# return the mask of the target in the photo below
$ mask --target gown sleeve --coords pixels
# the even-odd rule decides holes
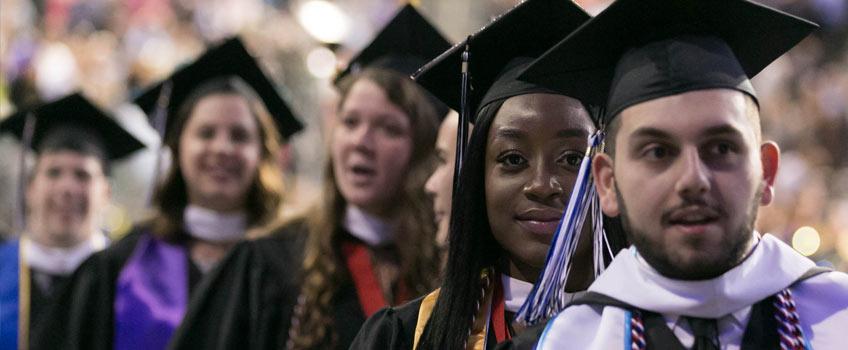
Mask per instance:
[[[419,298],[399,307],[395,307],[383,308],[368,319],[359,331],[349,349],[392,349],[396,350],[401,349],[412,349],[417,322],[419,309],[423,298]]]
[[[173,336],[169,349],[232,349],[236,348],[261,349],[281,349],[287,339],[287,332],[299,290],[299,278],[304,239],[299,233],[284,229],[268,237],[253,241],[247,241],[237,244],[224,260],[203,279],[192,296],[185,317]]]

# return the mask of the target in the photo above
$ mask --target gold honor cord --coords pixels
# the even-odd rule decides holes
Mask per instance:
[[[26,263],[24,246],[27,242],[26,239],[21,239],[19,249],[19,295],[18,306],[19,310],[18,325],[18,350],[27,350],[29,343],[30,307],[30,290],[31,286],[30,281],[30,271],[29,267]]]

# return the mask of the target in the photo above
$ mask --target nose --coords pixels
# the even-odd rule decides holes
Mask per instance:
[[[444,172],[447,170],[441,166],[436,168],[436,169],[430,176],[427,180],[425,184],[425,192],[431,196],[431,197],[435,197],[442,182],[444,177]]]
[[[234,148],[234,143],[224,132],[218,132],[215,136],[212,141],[211,146],[212,151],[218,153],[230,153]]]
[[[366,123],[361,123],[358,127],[351,131],[352,134],[350,139],[354,149],[367,155],[373,154],[374,150],[374,128]]]
[[[696,149],[683,150],[680,160],[680,169],[679,176],[675,185],[675,189],[680,196],[687,199],[694,199],[698,198],[710,190],[710,171],[705,165]]]
[[[563,193],[562,179],[557,176],[556,172],[552,171],[548,165],[538,161],[537,165],[531,168],[533,173],[530,181],[526,183],[523,192],[529,199],[544,203],[549,203],[552,201],[559,200]]]

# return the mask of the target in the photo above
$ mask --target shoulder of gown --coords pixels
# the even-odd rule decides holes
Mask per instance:
[[[225,259],[200,282],[192,296],[183,321],[174,334],[169,349],[229,349],[246,346],[251,349],[279,349],[285,343],[287,332],[299,290],[299,276],[306,235],[301,224],[296,222],[282,227],[270,235],[259,239],[241,242],[235,246]]]
[[[534,350],[538,341],[546,327],[547,323],[544,322],[528,328],[513,338],[500,343],[495,348],[495,350]]]
[[[61,289],[56,291],[55,301],[45,312],[43,321],[31,331],[31,349],[111,349],[113,330],[113,307],[116,281],[123,266],[133,252],[140,237],[148,232],[145,226],[139,226],[134,228],[125,236],[104,250],[93,254],[81,264]]]
[[[350,349],[412,349],[415,331],[417,326],[419,310],[425,295],[403,305],[395,307],[388,307],[382,309],[370,317],[361,328],[350,347]]]

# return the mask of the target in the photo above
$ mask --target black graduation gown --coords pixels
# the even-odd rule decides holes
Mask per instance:
[[[255,240],[243,242],[236,246],[226,259],[201,282],[191,300],[182,323],[175,332],[168,348],[175,349],[232,349],[242,347],[249,349],[281,349],[287,339],[286,335],[300,289],[299,279],[306,237],[300,223],[283,228],[270,236]]]
[[[363,326],[350,347],[350,349],[376,349],[413,350],[414,338],[421,304],[426,295],[400,306],[384,308],[370,317]],[[493,331],[487,334],[487,349],[501,349],[502,344],[510,342],[508,341],[498,345]],[[534,331],[529,329],[525,332]],[[513,347],[504,347],[508,349]]]
[[[146,226],[134,227],[127,235],[104,250],[92,255],[76,270],[66,285],[58,293],[54,302],[43,315],[44,320],[37,325],[31,332],[32,349],[99,350],[109,350],[113,349],[114,317],[114,304],[116,283],[123,267],[132,254],[140,238],[150,231]],[[201,274],[198,268],[189,260],[189,289],[199,281]]]
[[[50,307],[54,303],[57,296],[66,285],[70,277],[62,276],[53,276],[48,290],[43,289],[36,281],[35,275],[40,273],[30,268],[30,301],[29,312],[30,330],[38,329],[45,320]],[[33,339],[31,332],[29,340]]]
[[[301,290],[302,261],[308,232],[303,222],[294,222],[269,236],[239,245],[228,258],[227,262],[214,272],[214,278],[208,278],[200,285],[189,306],[186,316],[171,341],[170,349],[229,349],[239,346],[245,346],[250,349],[282,349],[286,343],[294,308]],[[348,349],[364,323],[366,318],[352,280],[348,277],[340,286],[333,300],[334,325],[337,338],[336,349]],[[342,229],[338,236],[354,239],[349,233]]]
[[[412,349],[419,311],[422,301],[425,297],[421,297],[400,306],[383,308],[367,320],[352,343],[349,349]]]

